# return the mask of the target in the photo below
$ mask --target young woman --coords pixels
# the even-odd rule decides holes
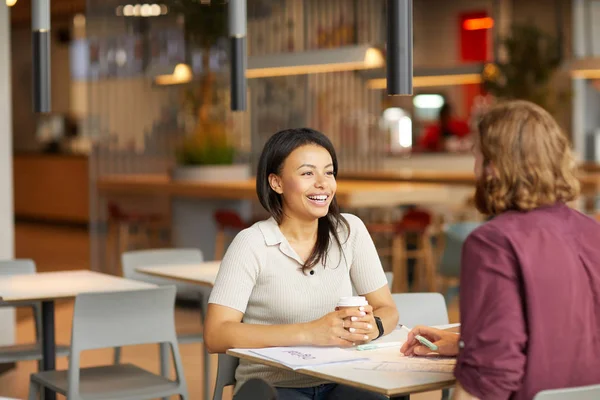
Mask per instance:
[[[264,147],[259,163],[256,180],[258,199],[272,217],[239,233],[228,248],[211,295],[204,335],[208,351],[221,353],[231,348],[258,348],[274,346],[335,346],[348,347],[368,342],[394,330],[399,319],[376,249],[364,224],[354,215],[340,214],[335,196],[338,167],[335,151],[329,139],[320,132],[307,128],[283,130],[271,137]],[[299,374],[242,360],[236,372],[237,388],[250,378],[262,378],[277,387],[279,399],[379,399],[385,397],[325,382]],[[340,297],[351,296],[353,286],[360,295],[365,295],[369,305],[360,310],[334,310]]]
[[[474,147],[475,173],[477,178],[476,203],[479,211],[494,217],[471,234],[463,245],[460,296],[461,335],[423,327],[416,327],[400,351],[408,355],[424,355],[430,352],[415,341],[414,336],[420,334],[434,341],[442,355],[458,355],[455,373],[458,383],[454,399],[500,399],[531,400],[540,390],[597,384],[600,380],[600,224],[568,207],[566,203],[576,199],[580,186],[574,175],[574,165],[568,141],[552,117],[540,107],[526,101],[514,101],[494,107],[482,118]]]

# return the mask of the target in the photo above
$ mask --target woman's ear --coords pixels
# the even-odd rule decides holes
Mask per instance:
[[[271,189],[277,193],[281,195],[283,192],[281,181],[281,179],[278,175],[271,173],[268,178]]]

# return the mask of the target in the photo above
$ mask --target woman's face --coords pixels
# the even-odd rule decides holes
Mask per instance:
[[[272,189],[283,197],[283,210],[285,216],[308,221],[317,219],[327,215],[331,202],[335,194],[337,186],[334,174],[334,169],[331,156],[325,148],[312,144],[297,147],[285,160],[279,175],[272,174],[268,177]]]

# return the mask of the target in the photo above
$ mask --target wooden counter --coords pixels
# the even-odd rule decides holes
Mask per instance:
[[[368,171],[351,171],[340,175],[341,179],[352,180],[366,180],[386,182],[402,182],[443,184],[453,186],[474,186],[476,180],[473,172],[468,171],[456,171],[405,169],[398,170]],[[586,172],[582,170],[577,175],[581,185],[581,191],[583,196],[594,196],[600,192],[600,173],[594,173]]]
[[[127,176],[109,176],[98,179],[97,186],[100,192],[107,195],[114,194],[149,195],[165,195],[173,197],[187,197],[203,199],[244,200],[256,200],[255,179],[241,181],[219,182],[175,182],[165,175],[129,175]],[[349,180],[339,180],[336,194],[339,206],[347,208],[395,206],[410,204],[440,204],[447,200],[448,189],[445,185],[426,183],[385,182],[378,181]]]
[[[14,190],[14,207],[16,217],[41,220],[74,223],[89,223],[89,184],[88,157],[72,155],[55,155],[36,153],[16,153],[14,157],[13,168]]]
[[[341,179],[361,180],[384,181],[414,182],[425,183],[433,183],[450,185],[471,186],[475,185],[475,177],[473,172],[461,171],[424,170],[416,169],[401,169],[397,170],[369,171],[350,171],[340,175]]]

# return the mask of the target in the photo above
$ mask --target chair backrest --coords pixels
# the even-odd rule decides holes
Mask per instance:
[[[199,249],[191,248],[185,248],[181,249],[163,249],[143,250],[126,252],[122,254],[122,267],[123,277],[146,282],[158,284],[164,284],[165,280],[136,272],[136,269],[141,267],[159,265],[168,265],[195,264],[203,262],[203,257],[202,253]]]
[[[14,259],[12,260],[0,260],[0,276],[20,275],[31,274],[36,274],[36,266],[34,261],[29,259]]]
[[[591,386],[586,386],[571,388],[561,389],[545,390],[536,394],[533,400],[562,400],[566,399],[571,400],[595,400],[600,399],[600,385],[589,385]]]
[[[459,223],[454,223],[447,226],[444,233],[444,247],[440,259],[439,271],[442,276],[449,277],[460,277],[460,270],[462,251],[462,246],[470,233],[483,224],[480,222],[461,222]]]
[[[129,291],[90,293],[81,294],[76,297],[73,316],[72,339],[71,348],[73,354],[86,350],[141,344],[169,342],[176,341],[174,320],[175,290],[173,285],[154,288]]]
[[[411,328],[417,325],[425,325],[427,326],[448,324],[448,314],[446,304],[443,296],[439,293],[394,293],[392,296],[396,305],[399,315],[399,323]]]
[[[244,383],[234,397],[234,400],[274,400],[278,399],[277,392],[274,387],[267,382],[261,379],[253,378]]]
[[[223,390],[225,386],[235,385],[236,381],[235,378],[235,374],[237,367],[239,363],[239,359],[235,357],[225,354],[218,354],[218,367],[216,380],[214,392],[213,396],[213,400],[222,400]]]
[[[166,343],[170,345],[175,367],[178,384],[185,389],[185,379],[176,335],[174,313],[176,290],[174,286],[163,286],[154,288],[129,291],[113,292],[86,293],[78,295],[75,300],[72,331],[68,378],[69,386],[69,394],[78,399],[79,389],[80,365],[80,353],[85,350],[117,347],[140,344],[161,343]]]
[[[393,277],[394,279],[393,272],[385,272],[385,273],[390,291],[392,290],[393,282]]]

